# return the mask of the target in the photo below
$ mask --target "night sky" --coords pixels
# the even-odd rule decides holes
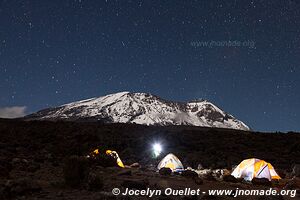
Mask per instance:
[[[173,0],[168,1],[82,0],[69,1],[56,0],[46,1],[0,0],[0,110],[14,112],[10,109],[19,108],[27,114],[47,107],[59,105],[70,102],[121,91],[148,92],[169,100],[184,101],[202,98],[212,102],[244,122],[255,130],[268,131],[300,131],[300,2],[295,0],[249,1],[244,0],[204,1],[193,1]]]

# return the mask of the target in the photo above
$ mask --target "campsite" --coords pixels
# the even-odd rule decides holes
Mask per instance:
[[[0,200],[142,200],[146,199],[165,200],[300,200],[300,0],[254,0],[248,1],[230,0],[178,0],[154,1],[132,0],[0,0]]]
[[[104,124],[93,122],[64,122],[0,120],[0,141],[1,195],[7,199],[146,199],[150,197],[141,196],[133,197],[112,195],[112,189],[119,188],[124,193],[126,188],[134,190],[140,190],[185,189],[207,191],[214,189],[267,189],[271,188],[275,190],[288,189],[292,190],[299,189],[300,183],[299,175],[300,137],[299,133],[264,133],[225,129],[218,129],[182,126],[169,126],[163,127],[128,124]],[[202,194],[198,196],[153,196],[152,199],[245,199],[245,196],[210,196]],[[288,196],[265,197],[256,196],[246,199],[289,199]],[[256,173],[256,177],[249,175],[249,170],[252,174]],[[299,192],[294,199],[299,198]],[[157,148],[158,142],[162,147]]]

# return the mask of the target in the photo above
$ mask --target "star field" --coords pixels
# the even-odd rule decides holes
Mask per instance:
[[[38,1],[22,0],[18,1],[2,0],[0,4],[0,93],[0,107],[26,106],[28,113],[51,106],[55,106],[70,102],[121,91],[149,92],[167,99],[185,101],[201,98],[211,101],[256,130],[269,131],[300,131],[300,125],[300,9],[300,4],[297,0],[251,1],[242,0],[182,1],[129,1],[117,0],[95,1],[79,0],[67,1]],[[218,45],[225,41],[239,41],[242,46]],[[202,45],[206,42],[215,45],[209,46]]]

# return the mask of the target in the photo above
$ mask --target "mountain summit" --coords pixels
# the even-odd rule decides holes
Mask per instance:
[[[121,92],[104,96],[75,102],[52,108],[45,109],[29,115],[25,117],[28,119],[43,120],[89,120],[102,121],[108,123],[131,123],[151,125],[159,125],[163,126],[168,125],[187,125],[209,127],[225,128],[245,130],[250,130],[248,126],[241,121],[228,114],[213,104],[205,100],[200,100],[183,103],[176,102],[165,100],[157,96],[146,93],[140,93]]]

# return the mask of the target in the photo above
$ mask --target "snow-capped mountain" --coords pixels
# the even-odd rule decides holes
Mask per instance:
[[[212,103],[204,100],[182,103],[165,100],[157,96],[145,93],[139,93],[121,92],[119,93],[112,94],[105,96],[79,101],[63,105],[58,107],[45,109],[33,114],[27,116],[26,119],[49,120],[56,120],[60,119],[69,120],[100,120],[109,123],[131,123],[151,125],[188,125],[210,127],[226,128],[246,130],[250,130],[249,127],[242,122],[236,119],[231,115],[226,113]]]

